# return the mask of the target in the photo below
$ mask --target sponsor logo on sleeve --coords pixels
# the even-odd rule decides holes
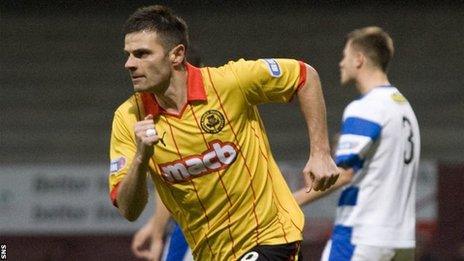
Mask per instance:
[[[229,142],[222,142],[219,140],[215,140],[209,143],[209,149],[208,149],[199,155],[193,155],[174,161],[162,164],[158,164],[162,173],[162,177],[167,181],[171,183],[179,183],[213,172],[221,170],[226,168],[234,162],[237,156],[238,151],[235,145]]]
[[[274,59],[263,59],[267,66],[271,76],[274,77],[279,77],[283,74],[282,73],[280,66],[276,60]]]
[[[348,150],[356,148],[359,144],[359,142],[351,141],[342,141],[344,142],[340,142],[337,149],[340,150]]]
[[[112,160],[111,159],[110,168],[110,173],[112,174],[117,172],[122,169],[125,165],[126,163],[126,159],[123,157],[119,157],[119,158]]]

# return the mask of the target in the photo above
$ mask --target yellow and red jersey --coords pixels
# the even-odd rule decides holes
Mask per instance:
[[[154,96],[148,93],[138,93],[122,104],[115,113],[113,122],[110,151],[111,165],[110,183],[111,199],[115,202],[119,183],[125,176],[136,151],[134,124],[148,114],[153,114],[156,131],[160,137],[165,133],[163,141],[155,145],[154,154],[149,165],[150,173],[162,200],[180,225],[196,259],[203,260],[235,260],[257,244],[282,244],[301,240],[304,218],[272,155],[267,137],[256,104],[270,102],[288,102],[306,79],[305,65],[295,60],[285,59],[264,59],[255,61],[238,60],[217,68],[197,68],[187,64],[188,80],[188,102],[179,115],[169,114],[158,105]]]

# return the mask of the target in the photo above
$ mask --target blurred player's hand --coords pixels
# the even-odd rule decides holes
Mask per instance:
[[[324,191],[332,186],[337,180],[340,174],[340,171],[334,162],[330,154],[318,153],[310,157],[303,171],[304,176],[306,185],[306,192],[308,193],[313,189],[316,191]]]
[[[135,124],[134,130],[136,138],[137,144],[137,152],[141,157],[145,159],[151,157],[153,154],[153,147],[160,139],[156,131],[153,119],[153,115],[150,114],[143,119],[145,120],[140,121]]]
[[[135,256],[146,260],[155,261],[160,261],[164,247],[164,243],[161,237],[158,239],[153,237],[154,233],[152,223],[148,222],[144,226],[137,231],[133,237],[131,249]]]

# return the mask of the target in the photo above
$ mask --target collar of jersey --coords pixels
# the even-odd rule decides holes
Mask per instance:
[[[366,93],[364,94],[359,95],[357,99],[355,100],[359,100],[363,98],[374,91],[381,88],[390,88],[394,87],[394,86],[390,84],[386,84],[384,85],[380,85],[376,86],[372,89]]]
[[[188,63],[187,62],[186,67],[188,76],[187,77],[187,103],[190,103],[194,101],[206,101],[207,99],[202,76],[200,68],[195,67]],[[157,102],[155,97],[153,93],[144,92],[140,94],[143,103],[145,114],[146,115],[152,114],[155,117],[161,114],[168,114]],[[179,115],[173,115],[180,117],[182,114],[186,106],[179,112]]]

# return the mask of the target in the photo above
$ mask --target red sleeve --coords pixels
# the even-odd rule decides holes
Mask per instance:
[[[300,61],[298,61],[300,66],[300,78],[297,87],[296,92],[298,92],[301,87],[306,83],[307,74],[306,70],[306,66],[304,62]]]
[[[110,194],[110,198],[112,202],[115,207],[118,207],[117,200],[117,196],[120,183],[117,183],[111,191]]]

